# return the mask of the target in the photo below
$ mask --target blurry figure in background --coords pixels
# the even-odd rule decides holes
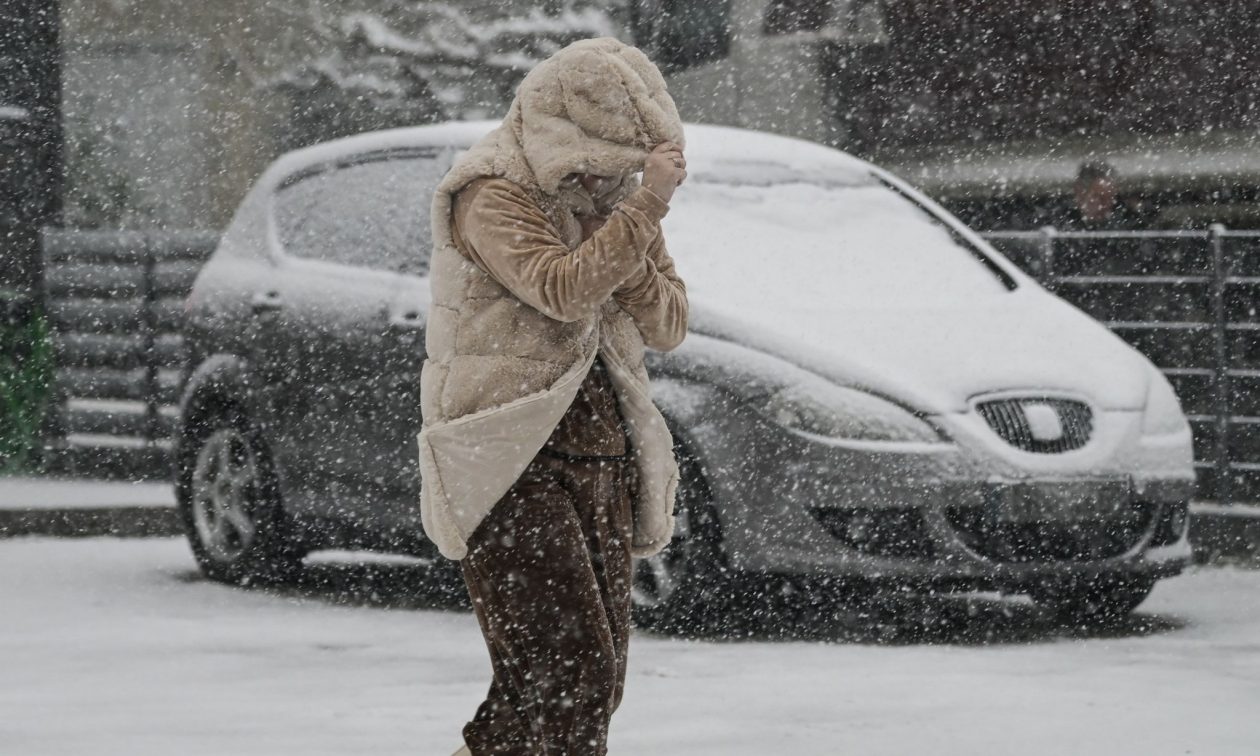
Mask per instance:
[[[612,38],[578,41],[538,65],[525,77],[502,125],[458,159],[438,188],[433,201],[432,300],[421,381],[423,426],[419,439],[424,531],[446,557],[458,560],[489,652],[494,681],[464,734],[460,754],[514,756],[603,756],[610,720],[622,698],[630,627],[632,557],[658,553],[674,535],[673,504],[679,476],[669,429],[653,402],[644,360],[645,347],[670,351],[687,335],[687,291],[667,251],[660,223],[686,174],[682,125],[660,72],[642,52]]]
[[[1065,225],[1065,230],[1103,231],[1114,230],[1133,230],[1142,226],[1141,218],[1131,205],[1119,196],[1114,168],[1110,163],[1100,160],[1090,160],[1081,164],[1073,189],[1074,206]]]

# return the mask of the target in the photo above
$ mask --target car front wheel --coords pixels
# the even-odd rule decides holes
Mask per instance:
[[[674,538],[661,552],[653,556],[635,560],[632,594],[632,608],[635,621],[640,626],[664,632],[693,633],[711,633],[724,618],[731,593],[731,580],[721,545],[720,527],[698,464],[683,456],[679,462],[682,479],[676,497],[676,529]]]
[[[237,412],[229,411],[203,421],[188,440],[186,454],[180,463],[178,494],[180,514],[194,555],[203,572],[209,577],[226,582],[247,583],[258,580],[277,580],[291,576],[300,566],[301,552],[294,543],[279,501],[267,460],[246,421]]]

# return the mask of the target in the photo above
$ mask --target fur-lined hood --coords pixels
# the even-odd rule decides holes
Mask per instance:
[[[570,173],[587,173],[610,176],[641,172],[647,154],[658,144],[667,140],[683,145],[684,137],[679,115],[658,68],[639,50],[610,37],[576,42],[537,66],[522,82],[505,122],[512,129],[536,178],[538,187],[546,194],[555,194],[562,180]]]
[[[535,67],[522,81],[503,123],[458,160],[438,187],[433,206],[435,229],[448,225],[452,197],[473,180],[486,177],[506,178],[541,198],[556,198],[568,174],[588,173],[606,176],[629,176],[641,171],[648,153],[664,140],[684,145],[683,125],[658,68],[638,49],[612,38],[596,38],[573,43]]]

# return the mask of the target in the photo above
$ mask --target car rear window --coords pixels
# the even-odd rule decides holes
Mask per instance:
[[[449,155],[439,152],[370,155],[320,167],[289,179],[276,193],[273,212],[279,239],[288,255],[357,267],[403,271],[421,275],[427,272],[430,249],[430,203],[437,184],[450,165]]]

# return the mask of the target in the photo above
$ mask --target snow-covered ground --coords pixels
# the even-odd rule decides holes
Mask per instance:
[[[27,509],[65,509],[111,507],[173,507],[175,501],[173,487],[170,483],[110,481],[76,478],[0,477],[0,510]]]
[[[300,583],[281,591],[224,587],[201,580],[180,540],[0,540],[0,753],[18,755],[287,755],[349,754],[446,756],[458,745],[458,732],[486,687],[489,669],[474,619],[450,600],[422,591],[424,570],[396,559],[368,567],[321,559]],[[976,600],[909,604],[901,621],[934,626],[912,641],[887,639],[887,623],[826,620],[804,611],[739,641],[685,641],[640,634],[634,638],[627,697],[613,724],[612,754],[752,755],[827,754],[1104,755],[1256,754],[1260,740],[1260,571],[1203,569],[1160,586],[1138,619],[1084,636],[1052,625],[1025,603]]]

